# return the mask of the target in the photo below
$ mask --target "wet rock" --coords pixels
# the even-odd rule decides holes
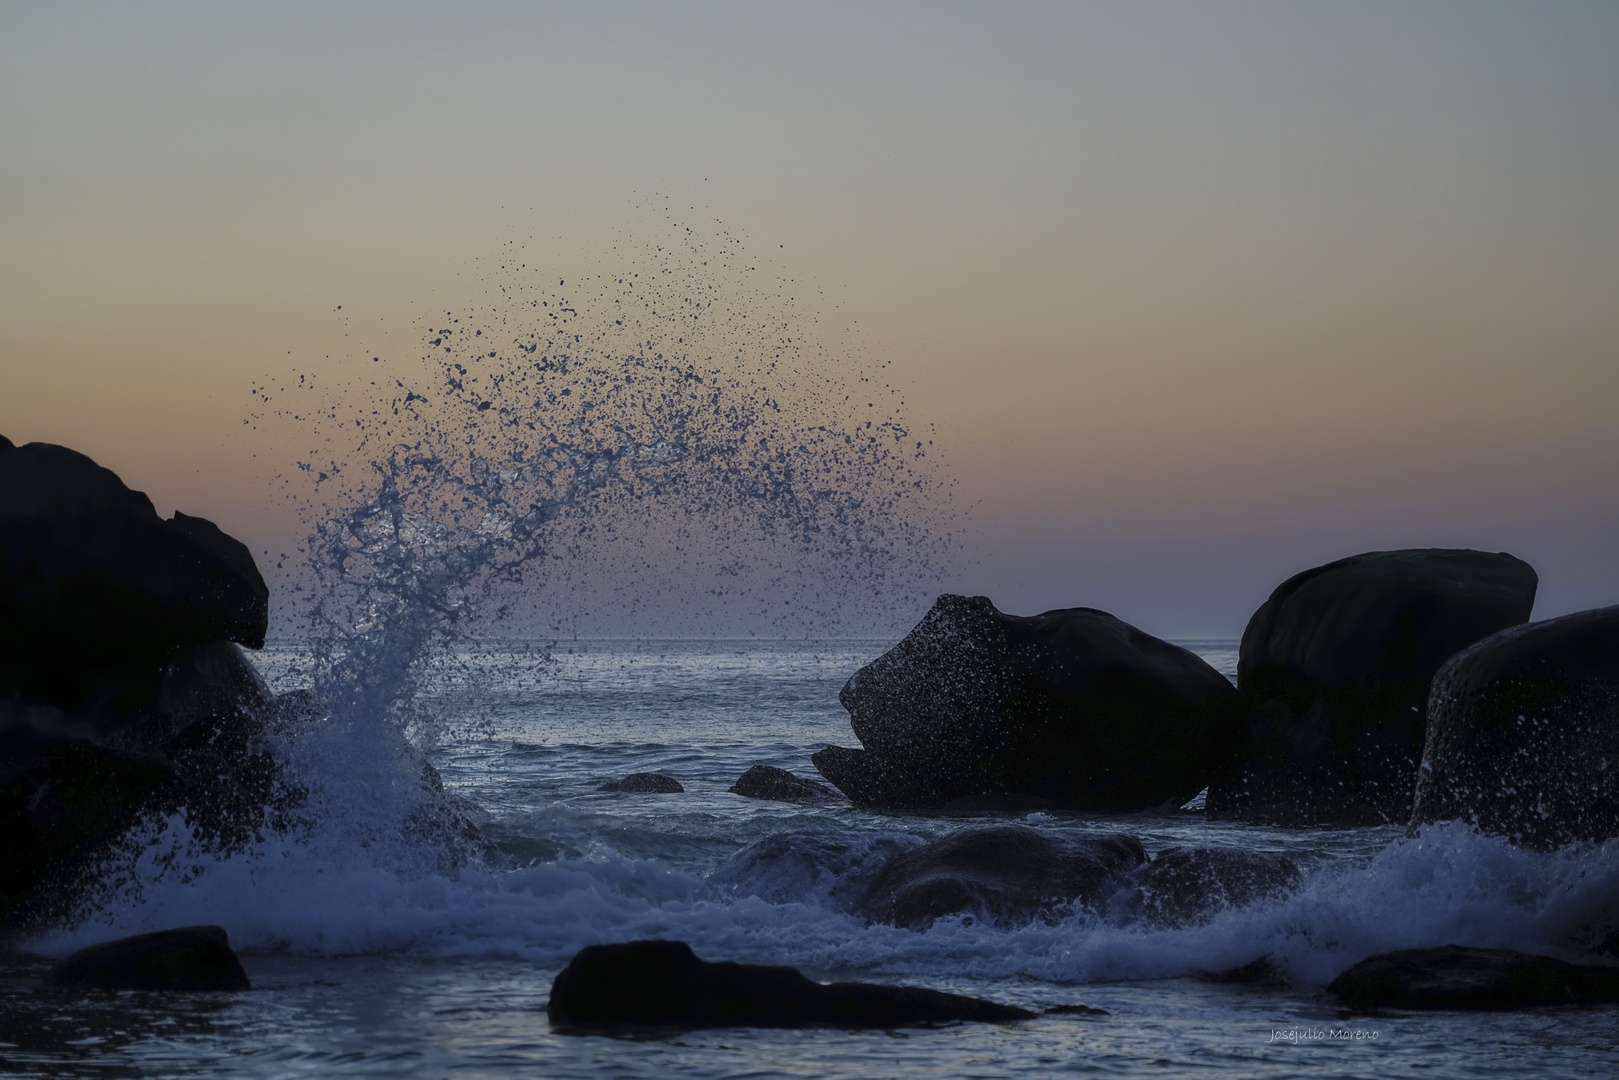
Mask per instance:
[[[777,833],[743,848],[707,877],[700,896],[730,902],[747,897],[757,897],[773,904],[809,903],[845,912],[859,910],[872,879],[893,856],[920,845],[914,838],[844,832],[832,836],[800,831]]]
[[[1246,964],[1211,973],[1205,976],[1205,981],[1227,985],[1242,985],[1266,988],[1280,988],[1289,985],[1286,976],[1270,956],[1262,956]]]
[[[1077,607],[1026,617],[1002,614],[985,598],[945,595],[901,643],[854,674],[839,695],[864,750],[830,747],[813,756],[817,769],[859,806],[939,807],[960,799],[993,794],[1021,795],[1062,807],[1123,810],[1184,803],[1206,785],[1215,756],[1235,741],[1242,703],[1228,681],[1191,652],[1152,637],[1102,611]]]
[[[750,767],[728,791],[746,798],[782,801],[819,800],[829,798],[832,794],[823,784],[802,778],[786,770],[762,764]]]
[[[1237,763],[1210,785],[1205,808],[1210,817],[1238,816],[1349,822],[1407,819],[1424,736],[1429,685],[1435,672],[1450,656],[1487,636],[1528,619],[1538,582],[1532,567],[1509,555],[1450,549],[1419,549],[1366,553],[1315,568],[1286,580],[1254,614],[1244,633],[1239,653],[1238,684],[1251,709],[1236,749]]]
[[[679,782],[670,777],[655,773],[634,773],[620,780],[605,782],[597,790],[603,792],[634,793],[651,793],[664,794],[683,793],[685,789]]]
[[[818,984],[791,967],[703,962],[681,941],[638,941],[622,944],[589,946],[576,955],[553,983],[547,1014],[554,1026],[585,1029],[616,1026],[651,1026],[677,1028],[751,1027],[784,1028],[899,1028],[959,1021],[1004,1022],[1033,1018],[1027,1010],[932,990],[859,983]]]
[[[1582,840],[1602,841],[1619,835],[1619,609],[1619,605],[1516,627],[1494,634],[1448,660],[1433,681],[1426,743],[1411,817],[1413,830],[1428,822],[1461,820],[1488,834],[1505,836],[1517,843],[1547,849]]]
[[[230,945],[225,929],[217,926],[191,926],[119,939],[78,950],[52,967],[45,978],[47,985],[70,988],[115,990],[216,991],[246,991],[252,985]]]
[[[262,646],[267,622],[268,592],[247,548],[204,519],[178,514],[163,521],[147,498],[83,455],[53,444],[0,445],[0,836],[0,926],[57,904],[76,888],[80,868],[142,816],[185,810],[188,823],[204,845],[238,844],[262,823],[266,806],[291,793],[281,790],[263,738],[270,697],[237,645]]]
[[[1330,983],[1327,990],[1358,1009],[1392,1008],[1413,1009],[1501,1010],[1553,1005],[1586,1004],[1619,1001],[1619,967],[1576,965],[1549,957],[1504,950],[1452,946],[1405,950],[1369,957],[1344,972]]]
[[[966,828],[895,856],[881,870],[870,885],[861,908],[871,920],[903,927],[924,928],[938,918],[963,912],[999,924],[1016,924],[1042,917],[1051,918],[1074,905],[1096,906],[1124,883],[1123,874],[1146,862],[1144,849],[1136,838],[1122,834],[1060,836],[1017,824]]]
[[[33,443],[0,451],[0,697],[51,705],[81,716],[126,717],[149,706],[161,671],[192,647],[221,639],[261,648],[267,625],[268,590],[247,549],[208,521],[182,514],[163,521],[144,494],[127,488],[115,474],[75,451],[49,444]]]
[[[1283,898],[1297,889],[1303,878],[1293,861],[1279,854],[1233,847],[1165,848],[1136,874],[1143,920],[1154,926],[1182,926],[1209,919],[1223,909],[1242,907],[1259,900]]]

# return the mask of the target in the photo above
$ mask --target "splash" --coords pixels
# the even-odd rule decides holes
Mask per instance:
[[[513,243],[484,272],[485,303],[443,312],[419,323],[420,360],[407,371],[377,355],[335,380],[329,371],[304,372],[275,391],[259,386],[257,420],[295,418],[321,452],[300,460],[304,514],[311,520],[303,633],[315,646],[311,675],[319,696],[336,717],[380,717],[421,734],[433,725],[419,709],[422,673],[454,641],[461,647],[481,636],[547,636],[614,619],[621,634],[805,636],[867,625],[876,611],[908,610],[937,578],[950,540],[948,486],[933,465],[931,439],[906,418],[902,391],[865,360],[814,289],[764,269],[739,239],[716,224],[703,229],[662,210],[649,239],[628,235],[599,270],[573,280],[530,269],[523,246]]]

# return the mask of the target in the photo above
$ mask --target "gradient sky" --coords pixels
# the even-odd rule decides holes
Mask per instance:
[[[282,546],[297,529],[265,481],[285,448],[243,426],[252,384],[337,348],[359,322],[384,341],[423,314],[468,301],[478,266],[514,239],[560,273],[600,259],[648,200],[668,196],[723,222],[781,270],[820,289],[868,357],[889,361],[914,417],[933,424],[969,525],[955,588],[988,594],[1006,611],[1097,605],[1164,636],[1234,635],[1274,585],[1301,568],[1366,549],[1430,545],[1512,550],[1542,573],[1538,617],[1619,601],[1619,5],[1422,4],[184,5],[3,5],[0,28],[0,434],[84,449],[159,504],[211,517],[255,545]]]

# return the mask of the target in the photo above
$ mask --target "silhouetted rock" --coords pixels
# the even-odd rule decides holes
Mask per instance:
[[[934,807],[985,794],[1027,795],[1052,805],[1093,809],[1138,809],[1185,802],[1205,786],[1216,758],[1235,741],[1243,705],[1230,683],[1195,655],[1092,608],[1061,609],[1030,617],[1003,615],[986,598],[945,595],[901,643],[854,674],[839,695],[864,750],[829,747],[813,756],[817,769],[859,806]]]
[[[276,783],[274,765],[264,747],[262,718],[271,698],[233,641],[258,648],[266,630],[268,592],[247,548],[204,519],[177,513],[169,522],[159,518],[148,498],[78,452],[40,442],[17,447],[0,440],[0,836],[0,924],[13,921],[21,907],[40,906],[45,885],[54,898],[71,890],[77,867],[141,816],[185,809],[188,823],[204,843],[237,844],[261,822]]]
[[[874,921],[921,929],[938,918],[963,912],[996,923],[1022,923],[1076,904],[1095,906],[1124,883],[1123,874],[1147,861],[1143,847],[1135,838],[1122,834],[1061,836],[1019,825],[966,828],[893,857],[872,880],[863,904],[864,913]]]
[[[746,897],[758,897],[772,904],[809,903],[843,912],[858,911],[871,881],[891,857],[918,844],[912,839],[841,829],[833,835],[805,831],[779,832],[745,847],[712,872],[704,883],[700,896],[730,902]]]
[[[119,939],[78,950],[52,967],[45,977],[48,985],[71,988],[117,990],[212,991],[246,991],[252,985],[230,945],[225,929],[217,926],[192,926]]]
[[[1262,956],[1246,964],[1211,973],[1204,976],[1205,981],[1228,985],[1242,985],[1266,988],[1279,988],[1288,985],[1287,977],[1270,956]]]
[[[672,794],[685,792],[683,786],[671,777],[654,773],[634,773],[620,780],[604,782],[597,790],[603,792]]]
[[[1502,1010],[1552,1005],[1587,1004],[1619,1001],[1619,967],[1573,965],[1557,959],[1505,950],[1453,946],[1405,950],[1369,957],[1345,971],[1329,984],[1328,990],[1355,1008]]]
[[[816,800],[830,797],[832,793],[822,784],[799,777],[789,771],[766,765],[754,765],[747,770],[729,790],[733,794],[748,798],[782,801]]]
[[[682,1028],[749,1027],[786,1028],[828,1027],[851,1028],[899,1028],[959,1021],[1003,1022],[1033,1018],[1031,1011],[927,989],[856,983],[818,984],[791,967],[705,962],[697,958],[686,943],[673,941],[638,941],[622,944],[589,946],[577,954],[553,983],[547,1014],[554,1025],[584,1029],[625,1025]]]
[[[1361,554],[1309,570],[1285,581],[1253,615],[1241,640],[1237,683],[1251,706],[1235,767],[1211,784],[1205,808],[1210,816],[1250,816],[1349,821],[1407,818],[1424,734],[1428,690],[1433,675],[1452,654],[1491,634],[1528,619],[1537,585],[1534,569],[1512,556],[1464,550],[1420,549]]]
[[[206,520],[180,514],[164,522],[144,494],[128,489],[115,474],[75,451],[49,444],[33,443],[0,452],[0,696],[57,706],[70,713],[127,716],[148,706],[161,671],[188,649],[221,638],[261,648],[267,624],[268,591],[247,549]]]
[[[1206,919],[1227,908],[1244,906],[1262,899],[1284,897],[1297,889],[1302,876],[1290,858],[1278,854],[1233,847],[1172,847],[1163,850],[1136,874],[1143,917],[1154,926],[1179,926]]]
[[[1505,836],[1518,843],[1548,849],[1579,840],[1602,841],[1619,835],[1619,609],[1617,605],[1503,630],[1451,658],[1435,677],[1430,700],[1427,741],[1417,782],[1412,824],[1460,819],[1486,833]]]

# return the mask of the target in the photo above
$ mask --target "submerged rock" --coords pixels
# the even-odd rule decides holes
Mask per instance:
[[[1206,920],[1226,908],[1242,907],[1259,900],[1282,898],[1299,888],[1302,877],[1296,865],[1285,855],[1233,847],[1170,848],[1161,851],[1137,873],[1138,898],[1145,921],[1154,926],[1181,926]]]
[[[1206,785],[1216,755],[1234,742],[1242,702],[1230,683],[1195,655],[1092,608],[1060,609],[1027,618],[1002,614],[986,598],[945,595],[901,643],[854,674],[839,695],[864,750],[830,747],[813,756],[817,769],[859,806],[934,807],[989,794],[1017,795],[1064,807],[1121,810],[1183,804]]]
[[[921,843],[913,838],[845,832],[832,836],[798,831],[773,834],[742,849],[707,877],[700,896],[729,902],[754,896],[773,904],[808,903],[846,912],[859,910],[871,880],[892,857]]]
[[[1617,605],[1503,630],[1451,658],[1434,678],[1425,751],[1418,776],[1412,818],[1413,831],[1424,823],[1459,819],[1488,834],[1505,836],[1517,843],[1548,849],[1577,841],[1602,841],[1619,835],[1619,609]]]
[[[820,783],[799,777],[786,770],[762,764],[750,767],[728,791],[746,798],[782,801],[797,801],[825,799],[831,797],[832,792]]]
[[[552,1024],[563,1027],[652,1026],[680,1028],[750,1027],[785,1028],[829,1027],[852,1028],[900,1028],[958,1021],[1004,1022],[1034,1018],[1030,1011],[972,998],[925,989],[858,983],[817,984],[792,967],[703,962],[683,941],[638,941],[622,944],[589,946],[577,954],[553,983],[547,1011]]]
[[[1416,769],[1423,744],[1429,686],[1435,672],[1451,655],[1491,634],[1528,619],[1538,583],[1534,569],[1510,555],[1447,549],[1419,549],[1367,553],[1317,567],[1286,580],[1255,613],[1242,635],[1237,682],[1251,709],[1237,748],[1237,765],[1210,785],[1205,808],[1210,816],[1261,816],[1323,820],[1403,820],[1409,816]]]
[[[1552,1005],[1587,1004],[1619,1001],[1619,967],[1576,965],[1549,957],[1504,950],[1453,946],[1405,950],[1369,957],[1336,977],[1327,989],[1355,1008],[1500,1010]]]
[[[1124,883],[1123,874],[1147,861],[1144,849],[1136,838],[1122,834],[1060,836],[1019,825],[968,828],[894,856],[873,879],[861,907],[869,919],[902,927],[923,928],[944,916],[965,913],[999,924],[1025,923],[1076,904],[1096,906]]]
[[[651,793],[664,794],[683,793],[685,789],[679,782],[672,778],[661,774],[644,772],[631,774],[620,780],[605,782],[596,789],[602,792],[631,793]]]
[[[112,990],[217,991],[244,991],[251,988],[250,981],[229,943],[226,931],[220,926],[192,926],[119,939],[81,949],[53,966],[44,979],[49,986]]]

